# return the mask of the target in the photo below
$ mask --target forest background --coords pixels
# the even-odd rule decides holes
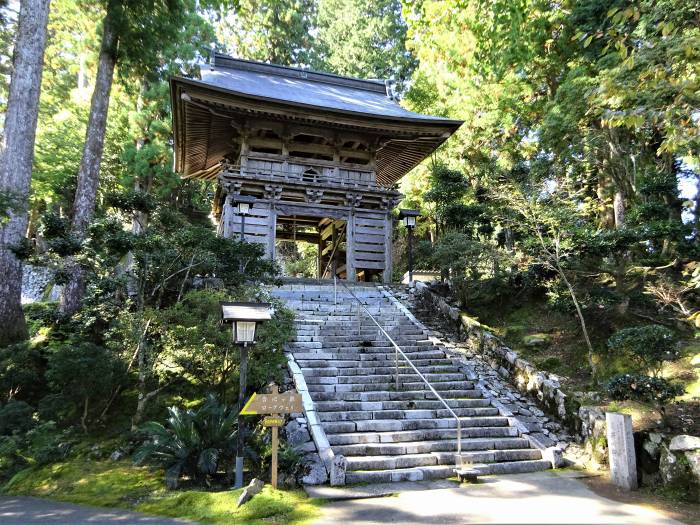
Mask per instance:
[[[121,438],[148,417],[162,417],[164,405],[200,402],[209,391],[230,402],[237,379],[235,350],[215,326],[219,298],[263,298],[260,284],[273,282],[280,273],[251,245],[218,239],[209,218],[214,186],[181,178],[172,171],[172,138],[168,76],[197,74],[214,49],[244,58],[367,78],[391,79],[403,105],[413,110],[466,121],[454,137],[402,181],[403,207],[420,209],[415,259],[417,269],[438,271],[452,285],[444,293],[543,369],[559,374],[566,389],[594,396],[628,391],[642,379],[649,381],[646,402],[680,400],[696,421],[700,346],[697,342],[700,234],[700,6],[684,0],[492,0],[364,0],[112,1],[52,0],[50,7],[29,197],[24,208],[28,225],[22,242],[2,247],[24,263],[49,267],[66,298],[4,311],[0,359],[0,403],[15,427],[34,433],[34,441],[0,428],[8,450],[0,467],[5,479],[35,461],[45,443],[57,444],[72,432]],[[283,366],[282,346],[291,333],[291,314],[281,307],[254,357],[252,385],[262,385]],[[0,1],[0,114],[6,111],[19,2]],[[397,280],[406,269],[405,233],[398,223],[395,238]],[[308,265],[303,246],[293,253],[291,270],[303,273]],[[195,275],[218,279],[214,290],[196,283]],[[12,194],[3,192],[3,207],[13,209]],[[94,104],[104,108],[102,132]],[[87,143],[100,154],[86,160]],[[651,357],[638,348],[658,349]]]

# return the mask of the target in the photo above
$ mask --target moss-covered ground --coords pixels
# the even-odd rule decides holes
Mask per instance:
[[[488,328],[521,356],[529,361],[538,368],[558,375],[565,390],[569,392],[598,392],[601,398],[589,399],[584,396],[580,401],[585,404],[605,404],[604,385],[608,378],[616,374],[630,372],[630,362],[605,353],[607,339],[615,330],[625,326],[648,324],[648,320],[632,318],[614,318],[594,312],[586,312],[590,337],[596,352],[595,357],[600,376],[597,381],[593,381],[589,372],[586,347],[581,336],[581,329],[577,319],[572,313],[553,310],[544,302],[529,300],[520,305],[512,303],[471,307],[466,314],[488,323]],[[691,339],[682,342],[681,360],[665,363],[662,372],[663,377],[683,385],[686,393],[666,408],[666,422],[678,432],[696,434],[700,431],[700,343]],[[639,430],[659,426],[661,416],[656,406],[638,402],[629,401],[610,404],[609,409],[622,411],[632,415],[635,429]]]
[[[18,473],[2,488],[2,494],[34,496],[87,505],[122,508],[150,514],[188,519],[204,523],[219,524],[246,524],[269,523],[301,524],[309,522],[318,516],[320,502],[309,498],[300,490],[287,491],[275,490],[268,486],[250,501],[237,510],[236,505],[242,489],[221,491],[189,490],[168,491],[163,487],[163,472],[145,467],[136,467],[129,461],[98,461],[79,458],[42,467],[29,468]]]

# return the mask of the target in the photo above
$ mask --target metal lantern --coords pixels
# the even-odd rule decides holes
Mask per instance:
[[[245,430],[245,422],[240,412],[245,401],[247,385],[247,373],[248,347],[254,344],[258,324],[271,319],[271,307],[270,303],[245,302],[221,302],[221,325],[232,323],[233,340],[240,348],[239,391],[238,406],[239,412],[235,467],[235,488],[243,487],[244,440]]]
[[[255,342],[255,336],[258,323],[271,319],[270,304],[266,303],[228,302],[221,302],[221,319],[222,323],[231,323],[232,327],[233,339],[236,344],[246,346]]]
[[[408,232],[408,265],[409,283],[413,282],[413,256],[412,251],[413,237],[412,233],[415,226],[417,217],[420,215],[419,211],[407,209],[400,209],[399,217],[403,222]]]
[[[416,224],[416,218],[420,215],[419,211],[415,210],[405,209],[399,209],[399,217],[403,222],[404,226],[409,229],[415,228]]]

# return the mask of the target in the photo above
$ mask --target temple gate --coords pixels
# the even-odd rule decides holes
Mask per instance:
[[[447,139],[463,122],[409,112],[392,99],[390,86],[381,81],[365,80],[236,59],[216,53],[211,64],[203,67],[200,80],[177,77],[171,78],[176,171],[184,177],[218,181],[213,212],[221,235],[228,238],[241,235],[242,217],[235,213],[235,201],[242,196],[255,198],[245,222],[245,241],[263,244],[268,257],[275,259],[276,241],[287,240],[311,242],[318,246],[316,277],[391,281],[392,265],[393,210],[401,198],[395,183]]]

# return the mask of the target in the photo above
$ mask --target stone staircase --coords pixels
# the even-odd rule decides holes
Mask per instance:
[[[400,389],[395,388],[395,350],[362,309],[358,322],[358,305],[341,285],[337,286],[337,301],[332,282],[328,284],[287,284],[272,291],[274,295],[297,313],[297,336],[287,347],[301,369],[320,422],[334,455],[343,455],[347,460],[345,483],[405,481],[452,477],[457,447],[457,422],[399,355]],[[463,461],[480,465],[481,472],[493,474],[520,473],[546,469],[552,466],[520,431],[510,418],[500,415],[499,409],[477,387],[459,358],[449,356],[443,348],[427,338],[423,330],[383,287],[363,283],[351,285],[352,291],[446,401],[461,420]]]

